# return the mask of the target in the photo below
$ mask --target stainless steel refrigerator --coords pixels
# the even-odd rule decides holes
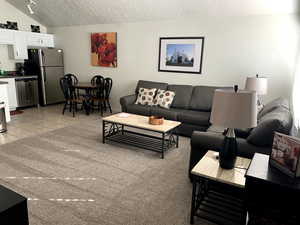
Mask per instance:
[[[64,99],[63,94],[60,88],[59,79],[64,76],[63,51],[60,49],[48,48],[50,49],[28,49],[28,60],[25,60],[24,65],[25,75],[38,75],[39,96],[39,100],[40,104],[44,106],[47,105],[62,102]]]

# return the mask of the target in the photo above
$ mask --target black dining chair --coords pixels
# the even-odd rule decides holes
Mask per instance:
[[[78,83],[78,78],[73,74],[69,74],[71,73],[64,75],[64,79],[65,77],[68,81],[69,82],[73,85],[79,84]]]
[[[91,84],[96,86],[98,88],[93,89],[91,93],[91,101],[92,109],[97,108],[99,112],[101,109],[101,115],[103,115],[104,101],[105,98],[104,93],[104,77],[100,75],[95,75],[91,80]],[[96,103],[98,104],[95,104]]]
[[[112,112],[112,111],[110,103],[110,95],[113,83],[112,79],[110,78],[105,78],[104,81],[104,105],[106,109],[106,104],[107,104],[110,111],[111,114]]]
[[[104,82],[104,77],[100,75],[95,75],[91,80],[91,84],[95,85],[100,84]]]
[[[64,115],[65,111],[68,107],[69,105],[69,111],[73,113],[73,117],[75,117],[75,112],[77,112],[77,105],[80,104],[81,104],[83,107],[85,103],[85,99],[77,95],[77,94],[69,78],[64,76],[65,77],[60,78],[60,86],[63,93],[65,99],[65,103],[64,105],[62,114]]]
[[[74,85],[78,84],[78,77],[77,79],[76,75],[70,73],[63,76],[68,80],[68,81],[70,84],[74,86]],[[78,97],[80,94],[79,89],[76,90]]]

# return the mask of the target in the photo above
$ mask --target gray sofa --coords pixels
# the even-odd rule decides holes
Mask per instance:
[[[170,85],[166,83],[148,81],[140,80],[137,84],[134,94],[125,97],[121,97],[120,102],[123,112],[131,113],[148,116],[153,115],[158,116],[162,116],[167,119],[172,120],[178,121],[182,122],[181,126],[177,129],[177,133],[181,135],[187,136],[191,136],[194,130],[201,131],[206,131],[210,124],[209,122],[212,104],[213,97],[215,89],[222,87],[206,86],[176,85]],[[166,90],[170,90],[175,92],[175,97],[171,106],[170,109],[165,109],[160,107],[154,106],[147,106],[134,104],[136,100],[138,91],[140,87],[147,88],[154,88]]]
[[[289,103],[286,99],[279,98],[265,105],[258,115],[258,124],[256,128],[245,130],[236,130],[238,149],[238,155],[247,158],[252,158],[255,152],[266,154],[270,154],[273,142],[274,132],[278,132],[286,134],[290,134],[293,124],[292,114],[291,113]],[[201,132],[194,132],[191,138],[191,149],[189,167],[189,176],[192,177],[190,173],[191,170],[205,154],[209,150],[220,151],[224,137],[222,132],[215,131]],[[210,128],[207,130],[214,130]]]

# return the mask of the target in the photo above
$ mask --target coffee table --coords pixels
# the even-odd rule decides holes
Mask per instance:
[[[235,168],[229,170],[219,167],[219,162],[215,155],[215,151],[208,151],[204,157],[200,160],[192,170],[193,178],[193,187],[190,224],[194,224],[194,217],[197,216],[211,221],[218,224],[238,225],[245,224],[246,222],[247,213],[245,205],[245,174],[250,164],[251,160],[246,158],[238,157],[235,164]]]
[[[129,145],[153,151],[161,153],[161,157],[163,160],[165,151],[174,147],[178,148],[179,139],[177,134],[174,133],[175,129],[181,124],[180,122],[168,120],[164,120],[164,123],[161,125],[152,125],[148,123],[149,117],[134,114],[124,113],[119,113],[103,118],[103,143],[106,143],[106,141],[110,141]],[[155,135],[145,134],[145,131],[149,131],[157,134]],[[125,128],[127,127],[136,128],[137,131],[132,131]]]

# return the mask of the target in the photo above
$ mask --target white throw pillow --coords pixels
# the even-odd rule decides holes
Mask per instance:
[[[169,91],[158,89],[157,95],[156,96],[153,102],[153,105],[157,105],[161,107],[169,109],[173,101],[175,96],[175,92],[171,91]]]
[[[148,105],[153,105],[153,101],[155,94],[155,93],[157,89],[155,88],[150,89],[144,88],[139,88],[139,92],[135,104]]]

